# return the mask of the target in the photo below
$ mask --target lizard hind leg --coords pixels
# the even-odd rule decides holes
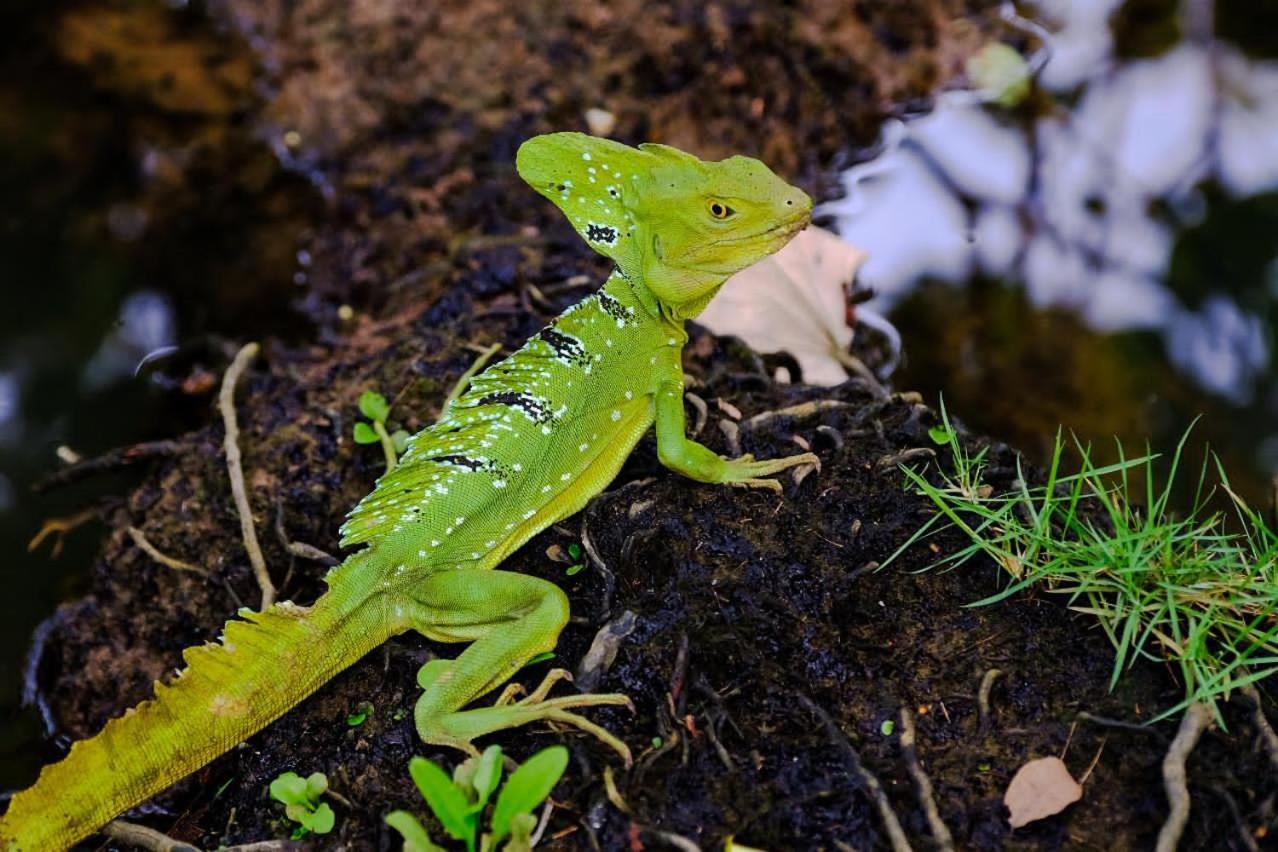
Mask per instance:
[[[539,721],[557,722],[573,726],[600,739],[630,764],[630,749],[612,734],[571,710],[604,705],[632,706],[627,696],[616,694],[579,694],[553,698],[547,696],[555,682],[572,679],[565,670],[553,670],[529,696],[516,700],[514,690],[507,689],[495,705],[470,709],[464,706],[501,685],[536,655],[553,649],[568,617],[568,602],[563,592],[550,582],[525,575],[501,571],[457,569],[435,573],[411,593],[415,603],[410,615],[415,630],[436,641],[473,643],[453,660],[436,659],[424,664],[417,678],[425,691],[414,708],[417,731],[425,742],[453,747],[475,754],[474,738]]]

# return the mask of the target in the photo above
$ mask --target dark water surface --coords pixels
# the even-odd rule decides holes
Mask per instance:
[[[847,198],[825,208],[842,234],[872,254],[861,279],[880,293],[876,306],[900,327],[906,358],[894,385],[940,395],[971,427],[1043,454],[1060,424],[1098,442],[1114,437],[1168,451],[1195,416],[1203,416],[1195,436],[1217,448],[1241,493],[1264,502],[1278,468],[1278,337],[1278,69],[1260,54],[1278,45],[1218,41],[1203,21],[1181,22],[1152,43],[1133,34],[1167,32],[1165,19],[1124,30],[1110,25],[1116,3],[1073,3],[1080,12],[1057,15],[1039,89],[1015,109],[989,106],[961,92],[926,117],[888,129],[880,155],[846,175]],[[250,52],[196,9],[137,3],[90,15],[86,7],[27,3],[0,13],[7,43],[0,64],[0,275],[0,538],[6,601],[0,621],[0,789],[25,781],[41,759],[39,718],[20,706],[22,664],[32,629],[81,586],[104,530],[93,521],[28,554],[27,543],[48,518],[67,517],[127,490],[128,476],[114,476],[36,496],[31,483],[58,467],[58,446],[89,456],[138,441],[171,436],[210,416],[212,382],[226,361],[220,336],[236,340],[307,333],[289,302],[297,292],[298,245],[321,208],[307,182],[286,173],[248,122],[256,71]],[[177,381],[203,367],[211,384],[185,388]]]
[[[90,457],[113,447],[170,436],[207,419],[214,395],[210,387],[182,387],[179,380],[206,366],[209,383],[225,362],[219,334],[242,341],[261,334],[294,335],[304,327],[290,307],[298,241],[318,205],[306,182],[282,172],[268,146],[254,138],[242,117],[253,103],[254,61],[240,42],[216,31],[199,11],[144,3],[93,13],[85,6],[20,4],[0,14],[6,43],[0,61],[0,281],[5,300],[0,316],[0,542],[5,600],[0,625],[0,789],[28,781],[39,762],[40,723],[34,712],[19,709],[23,662],[33,628],[81,588],[105,530],[93,519],[28,553],[28,543],[48,518],[67,518],[128,492],[128,474],[107,476],[45,494],[32,494],[32,483],[58,467],[57,447]]]
[[[1240,4],[1096,2],[1041,4],[1044,26],[1017,20],[1013,28],[1038,35],[1045,45],[1027,63],[1038,71],[1036,89],[1009,108],[971,91],[950,92],[926,117],[888,125],[876,155],[843,175],[846,196],[822,211],[844,237],[870,254],[858,280],[879,294],[869,305],[892,318],[902,335],[905,365],[894,384],[940,398],[974,430],[1002,438],[1043,459],[1059,426],[1094,444],[1105,461],[1117,456],[1114,435],[1131,451],[1169,452],[1196,419],[1189,455],[1196,467],[1207,445],[1221,455],[1234,487],[1259,509],[1273,501],[1278,479],[1278,30],[1262,38],[1247,25],[1249,7]],[[1190,502],[1186,480],[1180,503]]]

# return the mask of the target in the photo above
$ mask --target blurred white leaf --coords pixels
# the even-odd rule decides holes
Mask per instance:
[[[1014,829],[1061,812],[1064,808],[1082,798],[1082,788],[1074,779],[1061,759],[1053,756],[1030,760],[1020,768],[1010,782],[1004,797],[1004,804],[1010,809],[1009,824]]]
[[[759,352],[787,351],[799,362],[805,383],[822,385],[840,384],[848,378],[842,363],[854,333],[846,323],[847,308],[846,291],[867,254],[830,233],[814,227],[801,232],[784,249],[732,277],[696,320],[717,334],[738,336]]]

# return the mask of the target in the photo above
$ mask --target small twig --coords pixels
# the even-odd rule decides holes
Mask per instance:
[[[98,517],[98,508],[90,508],[66,517],[49,519],[45,521],[34,537],[28,542],[27,549],[29,553],[34,552],[46,538],[52,535],[56,535],[49,555],[56,559],[61,553],[66,535],[83,524]]]
[[[847,372],[863,381],[877,400],[885,400],[889,398],[889,394],[873,371],[859,358],[851,353],[836,347],[832,353]]]
[[[529,848],[535,848],[541,840],[548,825],[554,807],[549,798],[545,803],[537,826],[530,838],[529,843]]]
[[[1159,833],[1155,852],[1174,852],[1177,848],[1190,812],[1191,802],[1186,781],[1185,761],[1213,717],[1210,711],[1202,702],[1193,702],[1188,708],[1176,735],[1163,759],[1162,770],[1166,794],[1170,807],[1168,816]]]
[[[1259,733],[1261,740],[1273,766],[1278,770],[1278,735],[1267,719],[1264,713],[1260,694],[1254,684],[1249,683],[1240,688],[1240,692],[1253,704],[1253,722]]]
[[[276,592],[269,575],[258,541],[245,485],[238,439],[239,432],[234,401],[235,386],[240,376],[257,354],[259,348],[257,343],[249,343],[240,349],[225,373],[219,395],[219,404],[225,428],[224,447],[232,492],[240,520],[242,535],[254,574],[262,593],[261,609],[265,610],[273,604]]]
[[[779,418],[804,419],[826,411],[843,409],[852,407],[851,403],[835,400],[824,399],[814,400],[783,408],[770,411],[766,411],[751,417],[743,422],[743,427],[748,430],[756,429]]]
[[[643,833],[659,840],[685,852],[701,852],[701,848],[693,841],[681,835],[675,833],[657,829],[650,827],[644,826],[640,828]]]
[[[616,575],[607,565],[598,552],[591,538],[589,530],[589,524],[595,501],[594,500],[581,512],[582,523],[580,537],[584,549],[592,565],[598,570],[604,581],[603,610],[603,617],[608,617],[612,611],[616,587]]]
[[[979,727],[982,732],[988,728],[991,713],[990,702],[991,693],[995,680],[1003,674],[1000,669],[994,668],[985,672],[981,681],[978,693]]]
[[[48,699],[39,687],[39,669],[48,642],[54,631],[63,626],[64,610],[60,606],[50,616],[39,623],[32,634],[30,647],[23,668],[21,703],[23,707],[34,707],[40,716],[45,736],[50,739],[57,731],[57,723]]]
[[[160,551],[146,536],[141,529],[131,525],[126,528],[126,531],[137,547],[153,560],[173,570],[195,573],[206,577],[209,573],[204,569],[191,563],[167,555]]]
[[[110,450],[100,456],[77,462],[52,473],[33,484],[33,491],[38,493],[69,484],[99,473],[112,471],[151,459],[167,457],[179,453],[183,444],[172,440],[158,440]]]
[[[1074,717],[1078,721],[1085,721],[1102,726],[1150,735],[1161,741],[1166,742],[1166,737],[1159,731],[1153,727],[1123,720],[1092,714],[1086,711],[1081,711]]]
[[[845,761],[854,776],[865,788],[880,814],[894,852],[911,852],[911,847],[898,818],[877,778],[863,766],[859,755],[846,736],[828,713],[810,698],[800,693],[798,697],[801,702],[821,723],[829,738],[842,753]]]
[[[937,455],[933,449],[924,447],[906,449],[896,453],[886,455],[878,459],[875,464],[875,468],[881,472],[889,471],[901,465],[923,459],[934,459]]]
[[[276,535],[282,545],[290,554],[306,560],[319,562],[330,567],[338,564],[340,560],[319,548],[304,542],[294,541],[289,538],[284,526],[284,509],[282,503],[277,505],[275,524]]]
[[[622,795],[616,784],[615,775],[611,765],[605,765],[603,777],[606,797],[618,810],[628,815],[633,814],[632,810]]]
[[[736,422],[726,419],[719,419],[718,426],[725,438],[729,449],[729,455],[733,457],[741,456],[740,427]]]
[[[1259,848],[1249,828],[1246,823],[1234,798],[1224,786],[1218,783],[1211,785],[1210,789],[1224,801],[1227,808],[1230,812],[1238,832],[1238,837],[1244,849],[1250,852],[1259,852]]]
[[[1085,785],[1088,779],[1098,764],[1104,749],[1107,741],[1107,737],[1103,737],[1097,751],[1089,765],[1079,778],[1078,781],[1079,786]]]
[[[706,424],[708,417],[708,408],[707,404],[701,397],[694,393],[690,392],[685,392],[684,397],[694,409],[697,415],[688,438],[694,439],[698,436]]]
[[[151,852],[201,852],[197,847],[174,839],[152,828],[116,819],[103,827],[102,833],[116,841],[142,848]]]
[[[955,848],[954,840],[943,819],[936,804],[930,779],[921,766],[915,745],[916,739],[916,731],[913,713],[906,707],[901,707],[899,714],[901,726],[900,745],[909,773],[914,781],[919,799],[924,809],[936,846],[944,852],[954,852]]]
[[[470,382],[502,348],[502,344],[497,342],[481,350],[478,356],[453,386],[443,403],[441,407],[441,415],[446,412],[456,400],[469,386]]]

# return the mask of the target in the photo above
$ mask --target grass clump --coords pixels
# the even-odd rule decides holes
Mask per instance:
[[[1232,490],[1219,460],[1209,454],[1198,471],[1191,510],[1178,516],[1169,505],[1173,486],[1182,471],[1187,432],[1172,455],[1163,488],[1156,488],[1155,454],[1127,458],[1119,446],[1119,461],[1104,466],[1094,461],[1089,447],[1073,440],[1078,472],[1066,475],[1061,468],[1067,444],[1058,433],[1044,483],[1030,486],[1018,459],[1017,478],[1010,492],[996,494],[983,480],[987,449],[972,452],[963,446],[942,406],[942,425],[932,430],[932,439],[949,451],[952,469],[930,478],[918,469],[904,469],[908,484],[935,504],[939,512],[887,561],[941,527],[958,529],[970,543],[928,567],[959,566],[980,555],[990,557],[1012,580],[996,594],[971,605],[989,605],[1034,585],[1068,597],[1070,608],[1095,616],[1116,650],[1110,689],[1138,659],[1172,663],[1186,689],[1184,700],[1160,713],[1154,721],[1178,714],[1195,701],[1205,703],[1220,722],[1219,701],[1234,690],[1278,671],[1278,532]],[[1225,497],[1223,510],[1210,508],[1219,488]]]

